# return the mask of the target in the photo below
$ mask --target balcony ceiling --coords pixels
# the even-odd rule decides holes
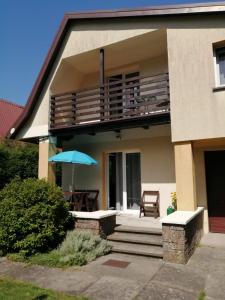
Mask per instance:
[[[132,38],[127,39],[120,42],[109,45],[105,47],[105,67],[107,70],[117,68],[123,65],[128,65],[143,60],[150,58],[157,57],[167,54],[167,49],[166,30],[155,30],[155,31]],[[74,56],[64,59],[65,62],[69,63],[72,67],[85,74],[95,73],[99,71],[99,49],[95,49],[95,50],[87,52]]]

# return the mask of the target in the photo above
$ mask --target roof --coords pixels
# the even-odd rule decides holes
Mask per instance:
[[[21,114],[23,110],[23,106],[21,106],[3,99],[0,99],[0,137],[6,137],[7,134],[10,130],[15,122]]]
[[[53,41],[42,67],[35,83],[33,87],[23,112],[13,126],[15,129],[11,136],[9,132],[8,137],[14,138],[17,132],[25,123],[28,119],[34,108],[36,103],[53,65],[68,29],[71,21],[76,20],[101,19],[110,18],[125,18],[155,16],[155,17],[160,16],[198,15],[205,14],[225,13],[225,1],[221,2],[200,3],[177,5],[157,6],[141,8],[112,10],[90,11],[86,11],[74,13],[69,13],[65,14],[58,31]]]

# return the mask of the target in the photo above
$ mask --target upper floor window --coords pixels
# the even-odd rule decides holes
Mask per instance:
[[[216,69],[217,83],[218,86],[225,85],[225,47],[221,47],[223,48],[216,48],[215,51]]]

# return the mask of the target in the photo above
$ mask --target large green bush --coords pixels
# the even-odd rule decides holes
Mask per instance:
[[[27,255],[50,250],[56,247],[63,239],[66,233],[67,227],[71,225],[72,219],[60,188],[50,184],[43,180],[33,179],[28,179],[24,180],[16,179],[6,186],[0,192],[0,250],[3,254],[13,252],[22,252]]]
[[[21,179],[32,178],[37,178],[38,168],[38,146],[36,145],[6,140],[0,140],[0,190],[9,182],[16,177],[20,177]]]

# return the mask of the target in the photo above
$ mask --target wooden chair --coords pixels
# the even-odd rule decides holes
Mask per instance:
[[[88,207],[89,211],[94,211],[98,210],[98,200],[99,190],[88,190],[89,193],[87,197]]]
[[[159,200],[160,196],[159,191],[143,191],[142,198],[141,197],[140,213],[139,217],[141,217],[141,215],[143,212],[145,217],[147,213],[148,216],[154,216],[155,218],[159,217]]]
[[[75,191],[87,193],[87,195],[85,197],[85,202],[84,200],[81,207],[81,211],[83,209],[89,211],[96,211],[98,208],[98,200],[99,190],[77,190]]]

